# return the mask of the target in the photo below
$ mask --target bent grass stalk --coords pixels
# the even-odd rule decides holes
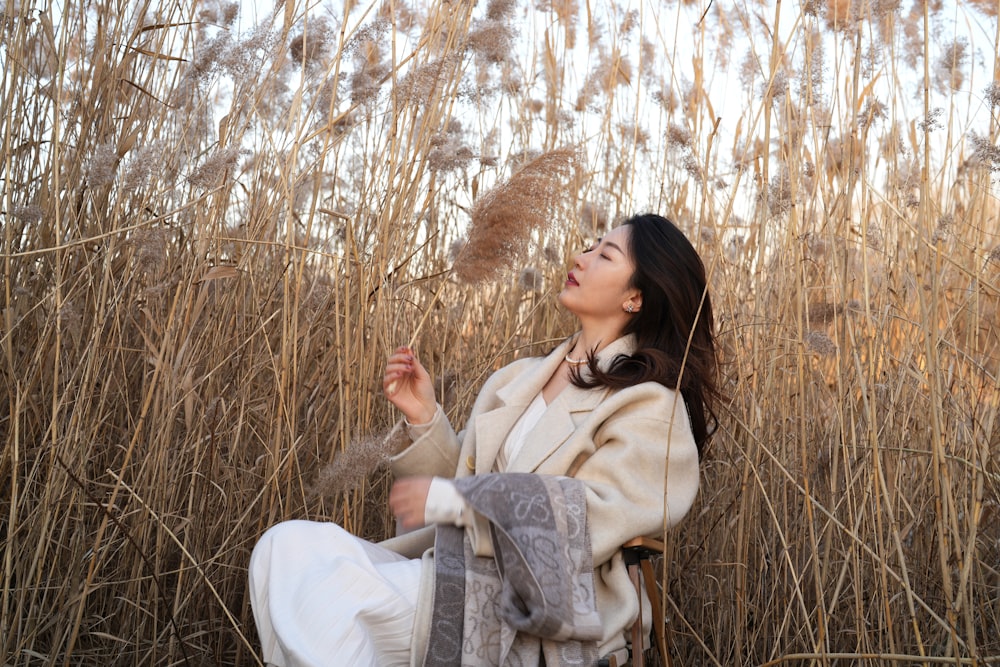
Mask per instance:
[[[452,268],[446,276],[453,273],[464,285],[475,286],[491,280],[498,280],[511,270],[515,262],[523,260],[533,232],[541,232],[552,226],[559,203],[563,200],[567,191],[567,179],[578,166],[580,155],[578,147],[551,149],[521,167],[506,181],[497,185],[478,199],[472,209],[468,237],[455,257]],[[412,347],[444,289],[443,283],[434,294],[417,325],[407,346]],[[396,392],[397,381],[393,380],[386,389],[390,395]],[[396,433],[395,427],[388,438]]]

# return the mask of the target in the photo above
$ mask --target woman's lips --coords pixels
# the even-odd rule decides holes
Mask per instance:
[[[567,279],[565,283],[567,286],[571,285],[578,286],[579,284],[575,278],[574,273],[570,272],[567,277]]]

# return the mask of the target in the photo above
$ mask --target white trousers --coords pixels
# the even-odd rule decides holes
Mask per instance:
[[[335,524],[305,521],[288,521],[267,530],[253,550],[249,571],[251,603],[262,646],[264,662],[281,667],[314,667],[350,665],[380,667],[406,666],[410,664],[410,647],[420,582],[421,561],[407,559],[393,552],[354,536]]]

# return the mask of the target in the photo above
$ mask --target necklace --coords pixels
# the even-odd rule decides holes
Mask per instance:
[[[577,359],[571,358],[568,354],[564,358],[565,361],[571,365],[576,366],[582,365],[588,362],[588,359],[584,358],[585,359]]]

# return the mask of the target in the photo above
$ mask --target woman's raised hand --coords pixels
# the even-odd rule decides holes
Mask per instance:
[[[431,421],[436,411],[437,407],[432,381],[426,370],[416,358],[411,347],[399,347],[389,356],[383,380],[383,390],[388,400],[400,410],[411,424],[423,424]]]

